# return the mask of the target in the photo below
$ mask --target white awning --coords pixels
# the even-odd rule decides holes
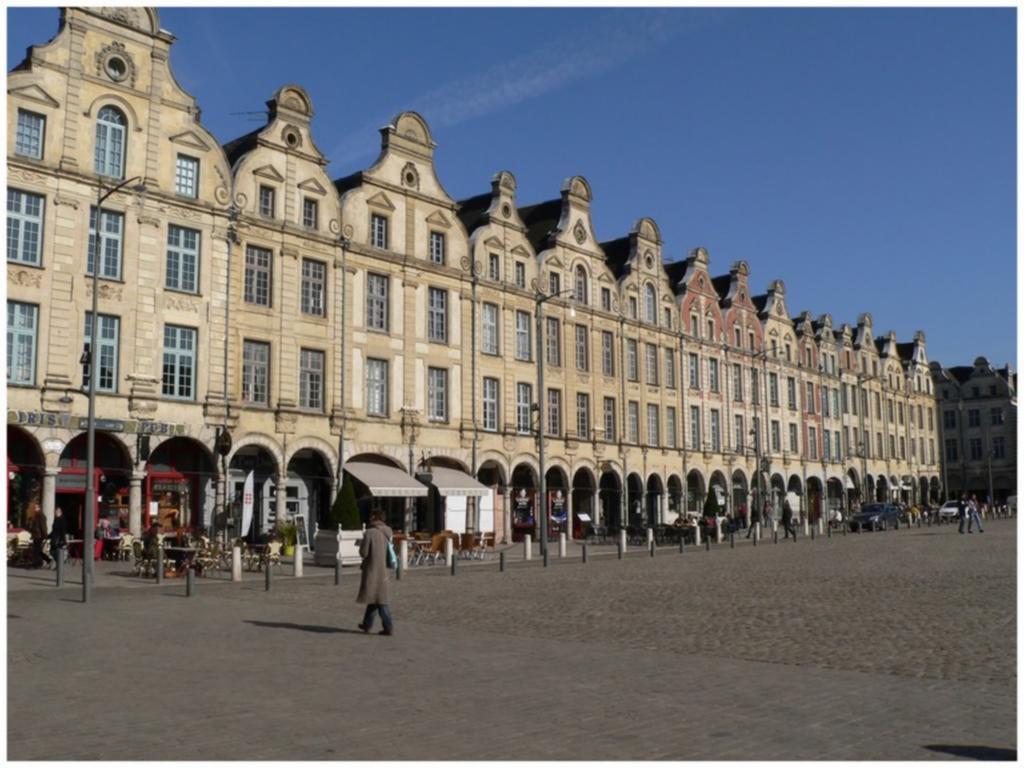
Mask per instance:
[[[851,478],[848,475],[844,477],[844,485],[847,490],[852,490],[856,488]]]
[[[469,475],[459,470],[443,467],[435,467],[428,470],[432,476],[431,484],[435,487],[441,496],[470,496],[477,497],[486,495],[492,491],[489,487],[479,482]]]
[[[387,465],[365,462],[349,462],[344,465],[344,469],[361,482],[366,485],[371,495],[377,497],[421,497],[428,495],[428,488],[403,471]]]

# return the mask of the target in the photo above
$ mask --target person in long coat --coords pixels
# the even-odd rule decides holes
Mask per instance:
[[[795,542],[796,539],[796,532],[793,523],[793,512],[788,500],[785,501],[783,506],[782,521],[785,531],[785,537],[787,540],[791,534]]]
[[[33,512],[28,524],[28,529],[32,539],[33,551],[33,562],[32,567],[37,568],[41,567],[44,559],[48,565],[53,561],[43,550],[43,543],[48,537],[48,528],[46,519],[39,504],[35,503],[33,506]]]
[[[393,622],[389,607],[389,594],[387,556],[387,547],[392,538],[393,532],[383,521],[377,512],[371,514],[370,523],[360,545],[360,554],[362,558],[360,587],[357,599],[357,603],[366,605],[363,621],[358,626],[364,632],[369,632],[373,624],[375,613],[379,613],[383,624],[383,630],[378,634],[385,635],[393,635]]]

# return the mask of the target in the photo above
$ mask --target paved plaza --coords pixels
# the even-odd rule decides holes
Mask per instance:
[[[241,584],[201,578],[191,599],[180,580],[160,587],[106,574],[89,605],[79,605],[79,586],[52,587],[52,573],[8,571],[8,758],[19,759],[914,759],[977,757],[1010,759],[1016,756],[1016,520],[988,521],[984,534],[959,535],[953,525],[773,544],[659,550],[654,558],[637,550],[620,562],[611,548],[593,548],[585,564],[574,547],[566,560],[523,562],[516,547],[504,574],[495,560],[481,564],[413,569],[391,587],[397,634],[389,638],[358,632],[357,570],[346,568],[340,588],[331,571],[307,566],[303,580],[278,576],[269,594],[255,575]]]

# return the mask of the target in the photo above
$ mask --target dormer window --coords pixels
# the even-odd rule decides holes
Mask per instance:
[[[653,284],[647,283],[645,286],[645,321],[651,324],[657,324],[657,314],[656,310],[657,300],[657,296],[655,288]]]
[[[491,280],[500,282],[501,278],[500,259],[499,254],[493,253],[489,253],[489,277]]]
[[[273,187],[264,185],[260,185],[259,190],[259,214],[264,217],[269,218],[274,218],[275,212],[275,191]]]
[[[117,179],[123,179],[124,169],[125,141],[127,121],[122,112],[112,106],[105,106],[99,112],[97,117],[95,147],[95,169],[97,174]]]
[[[609,288],[603,287],[601,289],[601,308],[605,311],[611,312],[611,292]]]
[[[585,269],[582,265],[578,265],[575,269],[574,297],[577,302],[583,304],[588,304],[588,277]]]
[[[318,200],[307,197],[303,201],[303,226],[310,229],[316,229],[318,226]]]
[[[446,264],[446,244],[445,235],[440,232],[432,231],[430,234],[430,260],[434,263],[442,265]]]
[[[664,324],[665,328],[671,330],[673,325],[672,322],[672,313],[671,308],[666,307],[664,310]]]
[[[637,319],[638,315],[638,304],[636,296],[630,296],[628,301],[629,311],[629,315],[631,319]]]
[[[384,249],[388,249],[388,221],[385,216],[378,214],[371,214],[371,245],[377,248]]]
[[[715,328],[714,321],[710,318],[707,322],[708,340],[713,341],[715,340]]]
[[[691,314],[690,333],[695,337],[699,336],[699,322],[697,314]]]
[[[553,271],[549,273],[549,294],[554,295],[559,294],[561,290],[560,283],[560,275]]]

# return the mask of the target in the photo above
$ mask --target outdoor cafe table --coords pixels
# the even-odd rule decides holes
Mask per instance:
[[[122,538],[121,536],[100,539],[103,558],[109,560],[116,559],[116,555],[119,549]]]
[[[67,542],[69,559],[76,559],[81,560],[83,556],[83,548],[84,540],[80,539],[69,539]],[[100,560],[103,552],[103,539],[96,539],[94,542],[94,560]]]
[[[176,571],[179,575],[184,573],[195,557],[198,551],[196,548],[186,547],[164,547],[164,552],[174,558],[176,565]]]

